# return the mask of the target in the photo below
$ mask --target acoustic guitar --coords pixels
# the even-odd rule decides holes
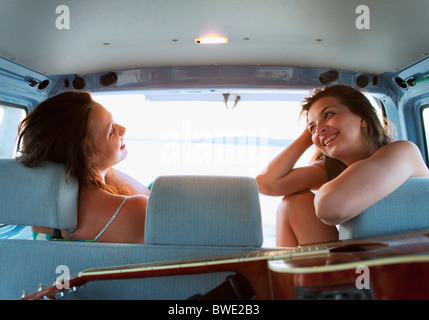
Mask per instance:
[[[253,288],[257,299],[405,299],[429,299],[429,277],[427,270],[429,263],[429,233],[422,232],[390,237],[370,239],[338,241],[329,243],[290,248],[263,249],[241,254],[175,261],[86,269],[67,279],[58,279],[48,287],[39,286],[38,290],[31,294],[24,293],[21,300],[57,299],[75,291],[91,281],[101,281],[183,275],[219,272],[237,272],[247,279]]]

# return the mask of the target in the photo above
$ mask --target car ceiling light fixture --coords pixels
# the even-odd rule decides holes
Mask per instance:
[[[212,35],[203,37],[196,38],[194,39],[196,44],[225,44],[229,42],[229,40],[227,37],[223,37]]]
[[[229,99],[231,94],[227,93],[225,93],[223,94],[224,100],[224,102],[227,109],[230,110],[234,109],[237,105],[241,99],[240,95],[234,94],[235,97],[234,102],[229,102]]]

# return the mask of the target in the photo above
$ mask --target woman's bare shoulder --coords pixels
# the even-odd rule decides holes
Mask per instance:
[[[144,195],[134,195],[128,197],[127,202],[131,205],[136,207],[137,208],[141,208],[142,206],[146,207],[149,200],[149,197]]]
[[[378,150],[375,154],[380,153],[389,152],[397,153],[398,156],[409,156],[411,155],[416,156],[421,158],[421,154],[419,148],[413,142],[406,140],[396,140],[384,146]]]
[[[381,148],[375,153],[376,157],[384,158],[384,162],[385,160],[387,165],[389,161],[395,161],[399,162],[402,166],[409,166],[410,170],[410,176],[429,176],[429,171],[423,159],[420,149],[413,142],[405,140],[397,140]]]
[[[135,195],[133,196],[129,196],[128,195],[127,200],[125,204],[124,203],[123,210],[127,212],[123,215],[128,217],[128,219],[131,219],[137,221],[143,221],[145,220],[146,212],[148,201],[148,197],[143,195]]]

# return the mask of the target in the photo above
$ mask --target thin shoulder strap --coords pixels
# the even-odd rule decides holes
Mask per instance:
[[[100,232],[94,239],[96,241],[101,237],[111,224],[113,222],[117,215],[120,211],[125,203],[127,201],[128,197],[125,197],[115,212],[111,218],[105,226]]]

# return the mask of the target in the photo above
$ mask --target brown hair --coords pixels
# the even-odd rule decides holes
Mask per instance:
[[[338,99],[344,105],[348,107],[351,112],[363,118],[367,124],[368,143],[366,153],[366,157],[370,156],[372,152],[393,141],[387,129],[380,121],[376,111],[364,94],[354,88],[344,85],[334,85],[334,86],[316,89],[312,92],[311,96],[304,99],[302,103],[302,109],[301,114],[308,115],[308,111],[315,102],[324,97],[333,97]],[[328,172],[328,176],[330,180],[339,175],[347,166],[339,160],[328,157],[318,150],[317,149],[314,159],[325,160],[325,165]],[[383,123],[387,123],[386,118]]]
[[[118,193],[117,187],[104,183],[91,161],[95,148],[89,133],[91,120],[93,116],[94,104],[90,94],[86,92],[70,91],[52,97],[39,104],[19,125],[17,150],[21,155],[16,158],[22,164],[29,167],[35,167],[46,161],[65,164],[67,177],[72,176],[79,180],[79,185],[93,188],[100,187],[112,193]]]

